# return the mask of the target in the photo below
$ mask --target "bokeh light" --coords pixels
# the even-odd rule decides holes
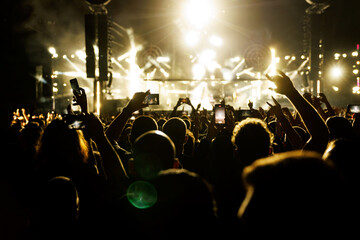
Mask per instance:
[[[153,206],[157,201],[157,192],[154,186],[150,183],[146,181],[136,181],[130,185],[127,190],[127,194],[126,195],[129,202],[136,208],[141,209],[145,209]]]

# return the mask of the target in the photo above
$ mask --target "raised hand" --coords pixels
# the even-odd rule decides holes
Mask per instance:
[[[143,108],[148,106],[148,105],[143,103],[145,99],[145,97],[150,93],[149,89],[147,92],[139,92],[135,93],[133,97],[129,102],[126,107],[126,110],[132,113]]]
[[[288,76],[286,74],[279,70],[276,71],[281,75],[276,75],[272,77],[271,78],[268,74],[264,75],[271,81],[274,82],[277,88],[272,90],[274,90],[278,93],[283,94],[287,96],[292,94],[295,90],[296,91],[292,82]]]
[[[274,103],[274,105],[273,105],[268,102],[267,103],[270,107],[269,111],[273,111],[273,112],[276,116],[277,118],[284,117],[284,115],[282,111],[281,105],[278,103],[274,97],[272,97],[272,99]]]
[[[253,103],[249,98],[248,106],[251,111],[253,108]]]
[[[328,101],[324,93],[319,93],[319,100],[324,103],[327,103]]]
[[[73,92],[74,96],[75,105],[79,105],[81,107],[81,111],[84,113],[86,113],[88,112],[87,103],[87,97],[84,89],[82,88],[80,88],[80,93],[74,90]]]

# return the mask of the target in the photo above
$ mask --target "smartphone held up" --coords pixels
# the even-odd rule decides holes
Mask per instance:
[[[76,94],[80,95],[81,93],[80,87],[78,83],[78,81],[75,77],[74,79],[70,79],[70,84],[72,89]]]
[[[216,104],[214,107],[215,123],[216,124],[225,124],[225,105],[223,104]]]
[[[149,105],[159,105],[159,94],[148,94],[145,98],[143,103]]]

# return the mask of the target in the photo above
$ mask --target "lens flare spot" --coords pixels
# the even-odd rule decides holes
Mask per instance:
[[[144,181],[137,181],[133,183],[132,183],[127,190],[127,198],[130,203],[136,208],[141,209],[145,209],[153,206],[157,201],[157,192],[155,188],[151,183]]]

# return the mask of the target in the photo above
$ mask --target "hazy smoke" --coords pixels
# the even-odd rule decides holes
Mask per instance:
[[[53,45],[61,55],[60,51],[71,52],[83,48],[85,43],[84,30],[84,15],[89,11],[85,0],[75,0],[71,1],[65,0],[55,0],[57,1],[49,0],[32,0],[27,2],[33,9],[31,16],[26,24],[26,27],[37,32],[37,39],[47,48]]]

